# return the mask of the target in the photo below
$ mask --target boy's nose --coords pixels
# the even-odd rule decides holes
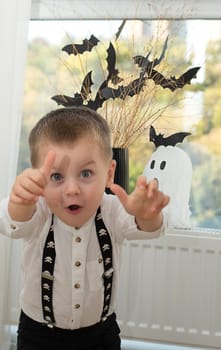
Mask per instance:
[[[66,183],[65,191],[66,195],[73,195],[78,194],[80,193],[80,189],[79,185],[77,181],[73,179],[69,179]]]

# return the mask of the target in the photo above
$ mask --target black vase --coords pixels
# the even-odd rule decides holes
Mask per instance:
[[[113,148],[113,159],[116,160],[116,168],[114,182],[124,188],[127,193],[128,193],[129,187],[129,152],[128,148]],[[106,189],[106,193],[112,194],[113,193],[109,190],[111,189]]]

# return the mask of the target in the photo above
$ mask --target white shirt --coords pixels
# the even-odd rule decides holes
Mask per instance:
[[[54,235],[56,251],[56,257],[54,275],[53,301],[54,314],[57,328],[74,329],[91,325],[100,321],[103,305],[104,292],[102,275],[104,271],[101,253],[96,233],[94,217],[80,228],[76,229],[61,222],[58,218],[54,216]],[[50,224],[52,215],[43,198],[37,203],[37,209],[31,220],[27,222],[16,222],[11,219],[8,213],[8,199],[3,200],[0,204],[0,232],[12,238],[22,238],[24,242],[22,267],[24,276],[24,284],[21,293],[21,308],[31,318],[39,322],[43,322],[41,298],[41,271],[43,248]],[[116,298],[118,285],[122,243],[124,239],[132,240],[154,238],[164,234],[166,226],[165,220],[160,230],[153,232],[145,232],[138,230],[133,217],[126,213],[117,196],[104,194],[101,206],[102,217],[105,225],[109,232],[112,242],[114,275],[109,315],[114,311],[116,304]]]

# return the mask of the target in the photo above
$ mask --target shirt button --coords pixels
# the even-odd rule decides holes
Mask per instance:
[[[98,263],[102,263],[103,261],[103,259],[102,258],[98,258]]]
[[[81,262],[80,261],[76,261],[75,264],[75,266],[79,267],[81,264]]]
[[[80,288],[80,284],[79,283],[75,283],[74,286],[74,288],[79,289]]]
[[[80,308],[80,304],[75,304],[75,309],[79,309]]]
[[[14,224],[10,224],[10,228],[14,230],[16,229],[16,225]]]
[[[79,243],[81,242],[81,237],[76,237],[75,240],[78,244]]]

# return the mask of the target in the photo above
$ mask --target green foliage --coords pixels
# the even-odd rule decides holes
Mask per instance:
[[[204,108],[202,117],[200,121],[196,127],[196,131],[199,135],[203,133],[207,134],[214,128],[221,126],[221,74],[220,76],[221,65],[220,61],[221,55],[221,40],[215,40],[209,42],[206,52],[205,73],[205,81],[201,87],[204,92]]]
[[[195,191],[192,191],[191,200],[192,205],[191,208],[194,219],[198,226],[205,226],[210,227],[210,226],[220,228],[221,208],[221,176],[220,178],[221,170],[221,157],[213,156],[209,157],[205,155],[204,161],[194,170],[194,175],[192,185]]]
[[[148,139],[145,135],[141,135],[141,137],[135,142],[133,144],[129,149],[129,192],[131,192],[134,190],[138,176],[143,174],[144,168],[147,162],[150,157],[154,147],[153,146],[148,140]]]

